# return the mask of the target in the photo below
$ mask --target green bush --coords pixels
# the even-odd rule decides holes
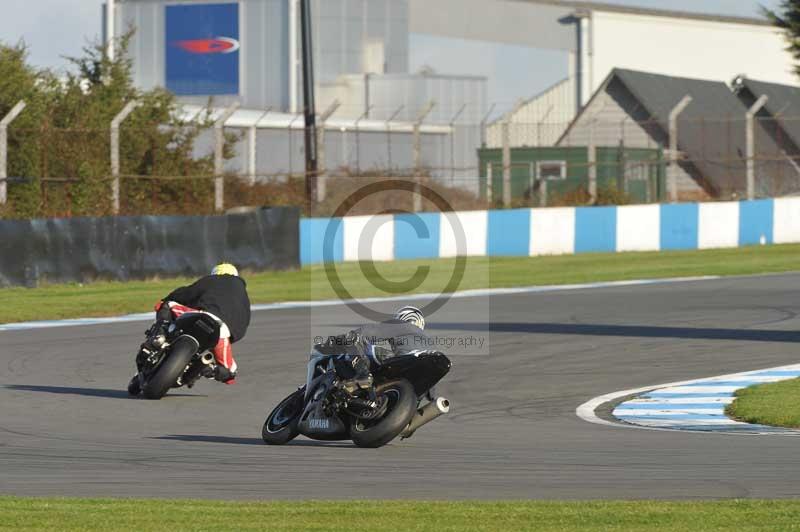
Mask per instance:
[[[180,120],[175,96],[160,88],[144,91],[133,86],[131,71],[132,65],[128,52],[129,34],[120,39],[115,60],[111,60],[102,45],[85,48],[82,57],[70,58],[71,70],[62,78],[48,70],[37,70],[28,63],[25,45],[0,45],[0,116],[4,116],[20,99],[28,105],[9,128],[8,204],[0,209],[0,218],[23,218],[63,216],[97,216],[111,214],[110,122],[128,101],[137,100],[142,103],[123,123],[120,133],[121,210],[122,214],[208,212],[213,209],[213,153],[196,156],[195,141],[213,125],[209,121],[191,122]],[[232,157],[236,135],[228,134],[226,138],[225,158]]]

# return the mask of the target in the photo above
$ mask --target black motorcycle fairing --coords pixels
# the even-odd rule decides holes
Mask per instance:
[[[297,426],[300,433],[308,437],[320,440],[338,440],[347,439],[349,429],[342,419],[334,413],[325,411],[325,404],[333,389],[336,376],[333,372],[326,372],[313,380],[306,389],[306,404]]]
[[[170,338],[176,338],[182,335],[187,335],[192,337],[199,343],[199,351],[204,351],[212,348],[218,343],[220,332],[220,325],[214,318],[206,314],[193,312],[184,314],[177,318],[169,330]]]
[[[442,352],[426,352],[418,354],[401,355],[389,358],[379,365],[373,366],[373,374],[376,379],[385,380],[391,380],[400,378],[408,380],[413,385],[418,396],[422,396],[444,377],[449,371],[451,367],[451,361]]]

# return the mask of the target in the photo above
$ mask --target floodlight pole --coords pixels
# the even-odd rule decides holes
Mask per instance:
[[[751,200],[755,199],[755,145],[754,126],[755,116],[762,107],[768,102],[768,95],[761,95],[758,99],[748,110],[746,114],[746,170],[747,192],[747,199]]]
[[[303,79],[304,111],[305,123],[305,169],[306,199],[310,210],[316,197],[316,182],[318,171],[315,104],[314,85],[313,54],[310,9],[310,0],[300,0]]]

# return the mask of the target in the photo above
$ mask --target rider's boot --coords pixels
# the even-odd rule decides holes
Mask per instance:
[[[204,365],[200,373],[200,376],[207,379],[214,379],[215,377],[215,370],[214,366],[210,365]]]
[[[237,376],[237,372],[232,372],[227,368],[221,365],[216,365],[214,372],[214,379],[225,384],[235,384],[235,380]]]

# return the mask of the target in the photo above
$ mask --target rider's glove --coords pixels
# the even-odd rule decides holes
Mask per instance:
[[[171,310],[167,302],[163,302],[159,308],[156,315],[157,320],[165,322],[170,322],[172,317]]]

